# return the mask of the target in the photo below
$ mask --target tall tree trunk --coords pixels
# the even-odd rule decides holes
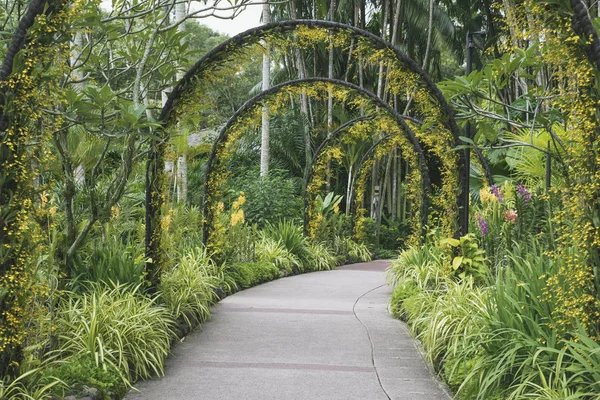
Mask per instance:
[[[311,138],[310,133],[311,129],[308,100],[308,97],[304,88],[300,94],[300,110],[303,118],[305,153],[305,172],[309,170],[312,160]],[[303,54],[299,47],[294,48],[298,74],[298,79],[303,79],[307,77],[306,63]],[[288,4],[290,17],[292,20],[297,19],[297,15],[295,7],[294,0],[290,0]]]
[[[331,86],[328,91],[327,119],[327,136],[329,137],[333,129],[333,95]],[[333,42],[330,31],[329,38],[329,46],[328,69],[328,78],[333,80],[334,53]],[[333,22],[336,8],[336,0],[331,0],[330,7],[328,15],[328,19]],[[328,192],[331,190],[331,161],[328,161],[327,166],[327,179],[326,183]]]
[[[397,152],[398,154],[396,147],[392,152],[393,161],[392,172],[392,185],[391,192],[392,196],[391,201],[391,221],[395,221],[397,212],[397,208],[398,188],[399,187],[398,182],[398,161]]]
[[[378,206],[377,214],[376,219],[376,234],[378,238],[379,236],[381,223],[386,194],[388,190],[390,174],[391,166],[391,161],[392,161],[391,157],[388,157],[382,186],[380,200]]]
[[[377,219],[378,209],[378,205],[381,201],[382,195],[381,189],[378,194],[376,190],[378,176],[377,178],[378,167],[378,163],[376,160],[373,165],[371,181],[371,216],[373,219]],[[383,99],[384,89],[384,83],[383,79],[384,63],[380,62],[377,85],[377,96]],[[383,2],[382,17],[382,23],[381,38],[385,40],[385,36],[387,21],[387,2]]]
[[[176,174],[175,178],[177,187],[177,203],[184,203],[187,201],[188,183],[188,178],[187,174],[188,170],[187,159],[187,142],[184,146],[183,154],[178,157]],[[179,33],[186,33],[186,27],[185,23],[179,23],[185,19],[187,2],[176,3],[175,14],[175,19],[178,24],[179,22],[177,29]],[[184,74],[182,70],[178,69],[176,77],[177,81],[183,79]],[[182,40],[182,44],[185,44],[185,36]]]
[[[428,31],[426,49],[423,62],[423,69],[427,72],[429,65],[429,60],[431,49],[432,40],[433,24],[434,0],[429,0],[429,12],[428,27]]]
[[[269,169],[269,147],[270,123],[269,108],[264,105],[262,112],[262,123],[261,146],[260,169],[260,173],[261,177],[267,176]],[[262,91],[270,89],[270,66],[271,62],[270,55],[270,51],[268,43],[264,41],[265,51],[263,58],[262,81]],[[264,25],[271,22],[270,4],[268,0],[263,5],[263,11],[262,16]]]

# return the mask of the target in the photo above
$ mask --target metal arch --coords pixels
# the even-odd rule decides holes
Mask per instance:
[[[308,194],[307,192],[308,186],[311,181],[315,171],[315,163],[319,158],[324,150],[329,147],[330,144],[338,139],[341,135],[347,129],[361,122],[371,120],[375,118],[375,115],[369,115],[356,118],[341,125],[328,136],[326,138],[315,151],[312,158],[310,167],[306,165],[306,172],[304,178],[303,190],[304,206],[304,230],[305,236],[308,232]]]
[[[418,154],[423,184],[423,200],[424,208],[428,210],[429,204],[429,197],[431,190],[431,184],[429,175],[429,171],[424,153],[418,140],[415,134],[405,121],[405,117],[398,112],[387,103],[374,94],[354,84],[345,81],[334,79],[314,77],[289,81],[272,87],[249,100],[240,107],[221,129],[219,134],[213,145],[212,150],[207,163],[204,185],[205,190],[204,195],[203,214],[204,218],[203,233],[203,241],[205,245],[208,240],[212,218],[210,214],[209,205],[211,193],[208,183],[213,171],[213,167],[220,145],[226,141],[229,135],[229,130],[239,117],[251,109],[261,101],[285,88],[289,87],[300,86],[304,84],[327,83],[350,89],[362,96],[370,100],[377,106],[385,110],[392,115],[413,146],[414,150]]]
[[[350,184],[352,189],[350,190],[353,192],[359,176],[361,175],[361,171],[364,164],[371,156],[378,147],[393,138],[396,134],[388,134],[381,138],[368,149],[363,156],[360,161],[357,168],[357,174],[353,178]],[[425,237],[428,215],[428,211],[422,203],[421,218],[421,234]],[[351,203],[351,209],[350,213],[351,219],[351,231],[354,231],[356,222],[355,217],[357,205],[356,202],[356,196]]]
[[[456,145],[460,144],[460,132],[456,122],[454,110],[449,106],[442,94],[427,73],[401,50],[383,39],[367,31],[348,25],[329,21],[309,20],[292,20],[288,21],[275,22],[251,29],[237,35],[211,50],[192,67],[176,85],[168,97],[159,117],[159,122],[164,123],[169,119],[176,100],[180,98],[188,86],[193,84],[193,78],[206,68],[226,59],[228,50],[250,45],[271,32],[279,31],[283,32],[295,30],[298,26],[317,27],[333,30],[343,30],[351,32],[366,39],[376,48],[390,50],[407,69],[419,76],[428,91],[437,99],[439,107],[444,111],[447,117],[446,123],[453,135]],[[152,145],[148,157],[146,172],[146,253],[149,259],[159,259],[160,245],[155,237],[156,223],[156,218],[160,211],[161,200],[159,178],[165,151],[165,142],[163,138]],[[459,221],[463,221],[463,207],[459,207],[464,200],[465,183],[469,178],[469,172],[466,167],[465,151],[459,153],[458,167],[459,179],[461,183],[461,192],[457,199],[459,210]],[[149,270],[153,269],[153,265],[146,265]],[[461,227],[459,234],[467,228]]]
[[[448,104],[440,90],[435,84],[429,75],[413,60],[398,47],[393,45],[380,37],[362,29],[353,26],[331,21],[313,20],[289,20],[287,21],[274,22],[250,29],[227,40],[214,48],[205,55],[195,64],[188,71],[176,85],[170,94],[161,111],[159,121],[163,122],[167,121],[174,106],[174,102],[181,97],[188,85],[193,84],[193,78],[206,68],[214,63],[225,60],[228,52],[233,48],[240,48],[257,42],[263,37],[272,32],[287,32],[295,30],[300,26],[305,26],[311,28],[321,28],[333,30],[345,30],[367,39],[377,48],[390,50],[407,69],[419,76],[427,89],[436,99],[440,107],[448,117],[448,127],[458,143],[460,132],[455,119],[455,112]]]
[[[360,122],[371,120],[377,117],[376,115],[369,115],[354,119],[340,126],[327,137],[316,150],[312,158],[312,163],[311,168],[307,168],[307,172],[304,178],[303,194],[304,200],[304,232],[306,236],[308,232],[308,204],[307,189],[315,171],[315,163],[320,157],[322,152],[326,149],[342,135],[346,129]],[[404,118],[422,125],[424,122],[411,117],[403,116]],[[362,165],[363,159],[358,165]],[[349,186],[352,182],[348,182]]]

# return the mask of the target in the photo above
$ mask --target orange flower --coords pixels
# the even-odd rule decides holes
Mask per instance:
[[[510,224],[514,224],[516,223],[516,219],[518,215],[517,211],[512,209],[510,210],[506,210],[504,211],[505,221],[512,223]]]

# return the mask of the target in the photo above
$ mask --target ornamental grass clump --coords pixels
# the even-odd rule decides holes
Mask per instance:
[[[337,258],[329,249],[324,243],[313,243],[309,242],[307,246],[307,258],[305,268],[312,271],[322,271],[334,269],[337,265]]]
[[[197,248],[181,259],[179,263],[171,269],[163,274],[158,288],[160,300],[175,319],[181,319],[190,329],[210,316],[210,308],[218,299],[215,291],[220,288],[225,292],[230,292],[232,282],[227,282],[224,275],[212,262],[204,249]]]
[[[371,261],[372,257],[369,249],[366,244],[362,243],[358,243],[351,239],[347,237],[335,236],[333,242],[334,252],[346,260],[343,261],[352,263],[357,262],[366,262]]]
[[[284,270],[289,274],[299,271],[301,264],[299,259],[285,247],[284,247],[280,241],[277,241],[267,236],[263,235],[256,243],[255,254],[257,261],[270,262],[276,265],[280,270]]]
[[[433,289],[439,287],[446,279],[447,269],[443,267],[446,260],[445,252],[441,247],[431,243],[425,243],[422,247],[412,246],[402,252],[397,259],[393,261],[388,269],[386,274],[388,282],[392,285],[396,285],[402,281],[413,280],[420,289]]]
[[[142,293],[140,286],[118,285],[111,288],[95,284],[89,293],[81,294],[67,293],[60,303],[55,321],[57,346],[55,354],[66,361],[89,357],[93,359],[95,364],[105,369],[113,369],[120,372],[122,380],[128,384],[138,379],[144,379],[163,373],[165,359],[169,352],[175,321],[168,309]]]
[[[39,367],[25,372],[11,380],[8,376],[0,380],[0,399],[13,400],[50,400],[54,399],[53,392],[57,387],[63,386],[62,382],[54,378],[50,379],[46,382],[40,382],[39,379],[42,371]]]
[[[308,253],[307,249],[308,243],[306,238],[303,234],[301,228],[288,220],[284,220],[274,224],[267,224],[264,230],[265,235],[279,242],[292,254],[301,262],[300,272],[304,272],[304,268],[307,261]]]

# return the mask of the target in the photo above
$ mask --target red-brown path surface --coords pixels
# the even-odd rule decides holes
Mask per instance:
[[[214,310],[211,319],[174,348],[173,355],[168,359],[164,378],[136,384],[139,392],[132,391],[126,399],[131,400],[243,399],[264,400],[270,399],[325,400],[378,400],[395,399],[418,400],[446,400],[451,398],[436,378],[432,376],[404,325],[391,317],[387,309],[391,289],[385,282],[386,260],[346,266],[333,271],[319,272],[284,278],[237,293],[221,301]]]

